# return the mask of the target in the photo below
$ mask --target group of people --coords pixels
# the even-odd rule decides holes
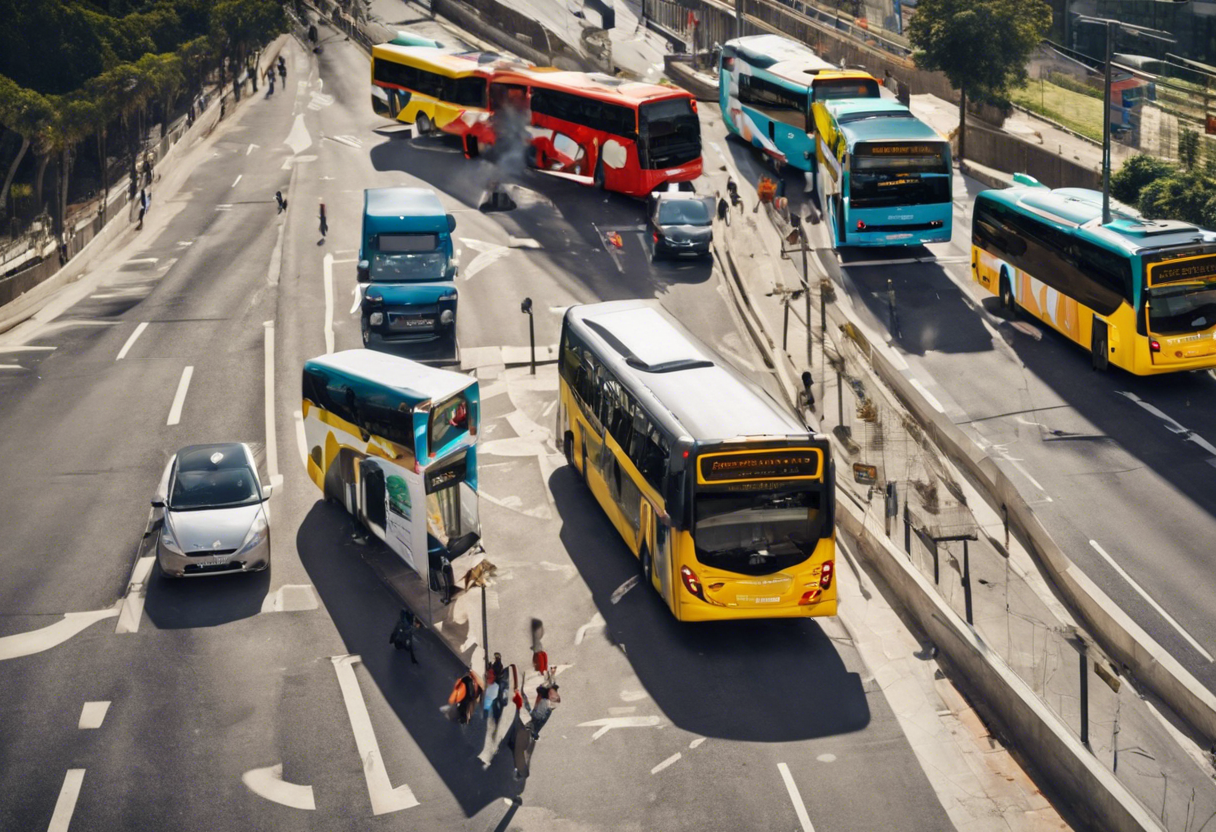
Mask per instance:
[[[276,66],[273,65],[266,70],[265,76],[268,86],[267,97],[273,96],[275,87],[275,76]],[[279,55],[277,61],[277,72],[285,84],[287,71],[285,59],[282,55]]]
[[[540,640],[543,630],[538,620],[533,620],[533,668],[540,674],[542,680],[531,699],[520,689],[518,668],[513,664],[504,664],[501,653],[493,652],[493,661],[487,665],[485,681],[469,666],[456,681],[445,705],[441,710],[461,725],[468,725],[480,711],[483,718],[498,722],[509,700],[516,706],[515,720],[506,742],[514,753],[516,776],[526,775],[532,747],[561,699],[553,670],[549,666],[547,654],[541,649]],[[422,625],[421,620],[407,609],[402,609],[389,641],[396,649],[409,651],[412,663],[418,664],[414,649],[414,634]],[[531,718],[525,724],[521,714],[525,710]]]

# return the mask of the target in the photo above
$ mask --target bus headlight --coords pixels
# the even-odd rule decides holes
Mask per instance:
[[[373,326],[380,326],[383,322],[383,313],[378,311],[370,313],[369,318],[369,324]]]
[[[439,320],[442,325],[449,325],[454,322],[455,314],[453,310],[449,309],[446,309],[441,312]]]

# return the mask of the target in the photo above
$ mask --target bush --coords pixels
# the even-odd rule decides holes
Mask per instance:
[[[1211,209],[1216,206],[1216,181],[1198,172],[1177,172],[1172,175],[1149,183],[1141,190],[1138,205],[1139,210],[1149,219],[1175,219],[1202,226],[1210,225]]]
[[[1177,169],[1170,163],[1153,156],[1141,153],[1130,157],[1119,170],[1111,175],[1111,194],[1113,198],[1130,205],[1138,205],[1144,188],[1151,183],[1172,176]]]
[[[1100,100],[1104,100],[1104,89],[1095,87],[1087,83],[1060,72],[1049,72],[1047,78],[1049,82],[1066,89]]]
[[[1178,139],[1178,148],[1179,158],[1184,168],[1189,171],[1194,169],[1199,158],[1199,135],[1197,131],[1188,127],[1182,127]]]

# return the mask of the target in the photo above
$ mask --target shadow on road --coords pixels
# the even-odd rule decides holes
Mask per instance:
[[[464,669],[450,652],[429,633],[421,634],[415,645],[419,665],[410,664],[408,653],[397,651],[387,642],[400,610],[400,601],[380,581],[363,557],[372,548],[384,545],[372,537],[365,547],[354,542],[355,521],[340,508],[318,501],[305,517],[297,533],[296,544],[300,559],[337,629],[349,654],[356,654],[401,723],[469,818],[489,804],[519,795],[525,781],[515,779],[509,750],[500,748],[487,768],[478,758],[486,738],[487,722],[477,718],[465,727],[447,720],[438,709],[446,702],[454,683]],[[508,724],[513,710],[509,707],[503,718]]]
[[[815,621],[791,620],[683,623],[676,620],[657,593],[639,584],[613,604],[611,594],[639,570],[638,564],[573,468],[564,467],[554,472],[548,484],[564,524],[561,536],[564,546],[591,592],[597,608],[606,621],[606,637],[625,648],[625,654],[649,694],[667,718],[682,729],[703,736],[747,742],[788,742],[860,731],[870,723],[871,714],[859,674],[847,670],[833,642]]]
[[[194,578],[174,579],[165,577],[158,566],[154,567],[145,604],[145,611],[158,629],[182,629],[217,626],[257,615],[269,590],[274,559],[271,567],[261,572],[212,575]]]

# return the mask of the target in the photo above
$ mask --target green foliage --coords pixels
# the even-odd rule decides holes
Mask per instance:
[[[1102,101],[1105,97],[1102,89],[1097,88],[1063,73],[1057,72],[1049,72],[1047,80],[1058,86],[1083,95]]]
[[[1142,192],[1147,185],[1155,181],[1169,177],[1176,172],[1176,168],[1169,162],[1148,154],[1140,153],[1129,158],[1120,169],[1111,175],[1111,196],[1116,199],[1129,205],[1138,205]]]
[[[914,59],[919,68],[943,72],[955,89],[963,89],[978,99],[992,100],[1006,97],[1010,89],[1022,86],[1027,79],[1025,66],[1029,57],[1051,26],[1051,8],[1041,0],[920,0],[908,29],[908,37],[915,50]]]
[[[1209,229],[1216,229],[1216,197],[1212,197],[1207,203],[1204,208],[1202,218],[1203,219],[1202,226]]]
[[[1197,131],[1188,127],[1182,127],[1179,134],[1178,143],[1178,150],[1180,162],[1185,169],[1190,171],[1195,168],[1199,155],[1199,135]]]
[[[1216,181],[1196,171],[1183,171],[1148,183],[1141,192],[1137,207],[1149,219],[1173,219],[1203,225],[1210,219],[1209,211],[1216,199]]]

